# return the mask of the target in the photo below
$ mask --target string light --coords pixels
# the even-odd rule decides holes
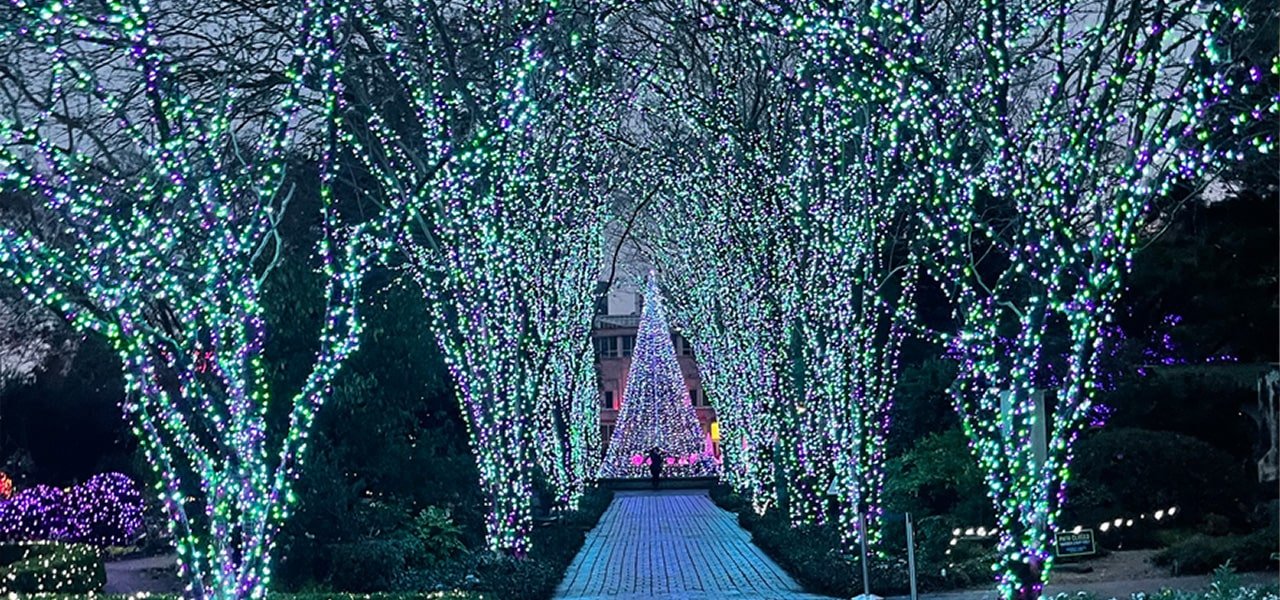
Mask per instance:
[[[96,549],[88,545],[39,542],[18,542],[9,546],[19,551],[10,563],[0,566],[0,589],[8,592],[6,598],[13,599],[50,594],[65,594],[69,596],[88,597],[102,590],[106,579],[105,569]]]

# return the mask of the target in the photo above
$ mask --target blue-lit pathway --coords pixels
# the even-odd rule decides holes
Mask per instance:
[[[729,599],[770,600],[820,599],[825,597],[803,593],[798,584],[751,542],[749,534],[739,527],[734,516],[714,505],[704,490],[681,490],[652,492],[617,492],[614,501],[591,532],[557,590],[556,598],[568,600],[605,599],[636,600],[654,598],[693,600]]]

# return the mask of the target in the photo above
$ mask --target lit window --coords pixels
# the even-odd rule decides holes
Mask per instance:
[[[597,355],[601,357],[616,357],[618,354],[618,343],[616,337],[603,337],[592,340],[596,347]]]

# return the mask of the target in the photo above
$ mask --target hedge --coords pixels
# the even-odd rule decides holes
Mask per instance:
[[[831,525],[805,525],[792,527],[783,511],[776,508],[758,516],[745,500],[722,485],[712,489],[711,498],[720,507],[737,514],[740,525],[752,535],[752,541],[808,591],[845,597],[863,594],[860,558],[844,548],[837,529]],[[917,530],[917,583],[920,591],[946,590],[987,584],[993,581],[990,566],[993,560],[988,548],[980,546],[954,548],[963,552],[947,557],[945,563],[924,547],[926,526]],[[904,595],[909,589],[904,535],[897,524],[886,526],[886,538],[881,550],[869,563],[871,592],[882,595]]]
[[[450,588],[460,587],[502,600],[541,600],[551,597],[569,565],[583,545],[586,535],[596,524],[612,501],[612,492],[598,488],[587,492],[580,502],[578,510],[561,513],[557,521],[531,531],[531,553],[522,559],[494,555],[487,552],[474,552],[432,568],[420,570],[407,576],[399,589],[440,589],[441,583],[447,583]]]
[[[1220,565],[1227,563],[1246,571],[1274,569],[1276,564],[1272,556],[1280,545],[1280,536],[1274,528],[1265,528],[1246,535],[1211,536],[1197,533],[1174,543],[1154,556],[1152,560],[1159,565],[1176,569],[1177,574],[1202,574],[1211,572]]]
[[[106,575],[104,566],[95,548],[81,544],[66,544],[47,542],[0,544],[0,591],[15,593],[57,592],[82,595],[100,591],[105,584]]]

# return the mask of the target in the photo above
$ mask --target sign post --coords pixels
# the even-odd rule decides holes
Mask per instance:
[[[1055,555],[1059,558],[1063,558],[1092,555],[1096,553],[1096,545],[1092,528],[1058,532],[1055,537]]]
[[[905,513],[905,519],[906,539],[910,589],[910,596],[911,600],[918,600],[916,568],[914,550],[914,544],[913,523],[910,513]]]
[[[865,600],[871,598],[869,583],[868,550],[868,546],[866,532],[866,516],[860,505],[858,513],[859,517],[859,535],[861,554],[862,571],[864,592],[863,597]]]

